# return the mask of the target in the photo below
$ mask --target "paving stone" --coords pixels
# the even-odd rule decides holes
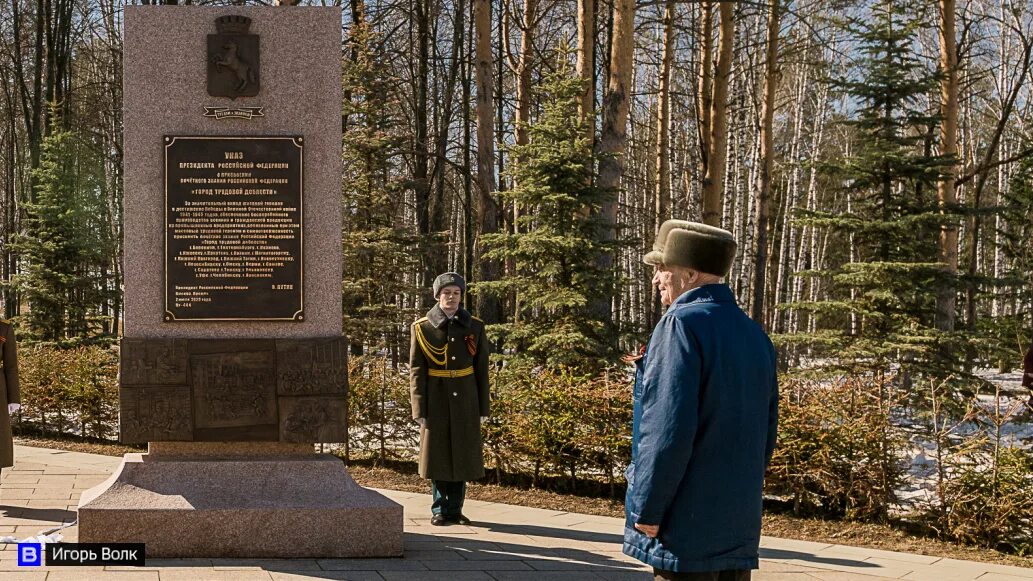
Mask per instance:
[[[320,580],[347,581],[383,581],[384,579],[380,574],[374,571],[322,571],[318,572],[299,572],[295,573],[287,572],[271,572],[271,576],[274,581],[297,581]]]
[[[861,547],[839,546],[834,546],[831,548],[816,552],[816,556],[821,557],[831,556],[838,557],[857,557],[867,561],[874,561],[876,559],[884,559],[902,562],[922,564],[932,564],[943,559],[943,557],[895,552],[883,550]]]
[[[535,573],[529,578],[535,581],[597,581],[602,578],[591,572],[579,571],[581,572],[569,571],[556,572],[558,571],[544,572],[540,571]],[[528,581],[529,577],[526,572],[516,571],[490,571],[487,573],[497,581]]]
[[[14,572],[4,571],[0,571],[0,581],[45,581],[47,575],[47,571],[20,571]]]
[[[637,572],[625,571],[621,571],[617,572],[596,572],[597,576],[608,581],[651,581],[655,578],[652,572],[641,571]]]
[[[403,558],[407,560],[411,559],[421,561],[461,561],[465,560],[464,556],[459,552],[452,550],[418,550],[408,551],[404,552]]]
[[[472,561],[521,561],[527,559],[536,559],[545,555],[532,553],[527,551],[511,551],[507,549],[501,549],[499,550],[483,550],[462,552],[463,558]]]
[[[322,570],[316,559],[211,559],[212,567],[216,570],[256,570],[277,571],[317,571]]]
[[[105,570],[120,571],[147,570],[157,570],[165,568],[207,568],[211,567],[211,559],[176,559],[146,558],[146,567],[134,567],[112,566],[105,567]]]
[[[900,577],[891,577],[875,576],[866,574],[837,571],[829,571],[821,572],[815,571],[808,574],[811,578],[818,579],[822,581],[875,581],[889,579],[895,579]]]
[[[493,577],[487,573],[482,571],[380,571],[381,576],[387,581],[493,581]]]
[[[41,477],[36,475],[17,473],[9,475],[4,475],[1,481],[5,485],[5,489],[9,484],[24,483],[34,484],[38,483]]]
[[[796,564],[810,568],[828,571],[835,571],[879,577],[897,578],[901,578],[913,571],[916,567],[912,566],[891,567],[886,567],[875,565],[852,564],[848,561],[838,562],[834,560],[819,561],[811,560],[804,561],[794,561]]]
[[[159,570],[159,581],[272,581],[271,573],[264,571],[219,571],[203,568],[169,568]]]
[[[984,566],[988,574],[991,573],[1003,575],[1008,575],[1021,578],[1033,579],[1033,568],[1027,568],[1010,566],[993,564],[985,564]],[[1029,561],[1033,566],[1033,558]]]
[[[631,563],[645,566],[642,562],[619,551],[614,551],[612,546],[609,551],[591,551],[580,549],[566,548],[554,549],[550,552],[557,557],[572,560],[579,560],[593,562],[614,562]]]
[[[5,491],[4,500],[15,499],[34,499],[38,500],[53,499],[58,499],[67,500],[71,498],[71,492],[67,490],[51,489],[47,490],[25,489],[14,489],[9,491]]]
[[[782,573],[787,572],[805,572],[803,573],[814,570],[800,564],[792,562],[775,561],[769,560],[760,560],[760,571],[763,572]]]
[[[764,549],[773,549],[807,553],[814,554],[834,546],[832,543],[821,543],[791,539],[784,539],[764,536],[761,540],[760,545],[763,558]]]
[[[421,562],[401,559],[328,559],[317,561],[321,568],[325,570],[359,570],[385,572],[386,571],[421,571],[427,569]]]
[[[473,561],[423,561],[422,563],[427,569],[435,571],[532,571],[533,569],[523,561],[519,560],[513,560],[509,561],[501,560],[477,560]]]
[[[596,572],[605,571],[635,570],[640,567],[632,564],[615,562],[594,562],[558,560],[529,560],[524,562],[539,571],[592,571]]]
[[[159,581],[159,571],[123,571],[91,570],[85,571],[79,568],[51,568],[46,581],[82,581],[86,580],[93,581]]]

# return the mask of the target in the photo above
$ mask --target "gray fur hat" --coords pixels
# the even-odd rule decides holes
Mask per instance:
[[[436,300],[442,288],[449,286],[458,286],[465,297],[466,291],[466,281],[462,276],[454,272],[448,272],[437,276],[433,283],[433,295]]]
[[[671,266],[678,266],[724,277],[730,270],[736,254],[736,243],[732,234],[726,230],[704,224],[682,220],[667,220],[661,225],[652,250],[643,257],[644,263],[653,265],[661,264]]]

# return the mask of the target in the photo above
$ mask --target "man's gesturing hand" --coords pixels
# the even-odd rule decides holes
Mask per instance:
[[[658,534],[659,530],[659,525],[655,525],[635,524],[635,528],[643,533],[647,536],[651,538],[656,538]]]

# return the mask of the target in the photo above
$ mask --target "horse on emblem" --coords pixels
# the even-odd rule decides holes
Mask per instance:
[[[235,91],[240,94],[249,84],[256,82],[255,73],[251,66],[238,56],[238,45],[232,41],[222,45],[224,52],[215,58],[214,62],[217,67],[225,67],[231,71],[236,77],[238,81]]]

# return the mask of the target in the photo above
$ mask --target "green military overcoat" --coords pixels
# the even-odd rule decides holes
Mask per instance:
[[[10,418],[8,412],[8,403],[20,403],[16,342],[12,326],[6,321],[0,320],[0,375],[0,468],[9,467],[14,464],[13,451],[13,438]]]
[[[425,418],[425,423],[421,430],[419,473],[422,478],[452,482],[476,480],[484,477],[480,417],[489,415],[488,357],[490,348],[482,321],[473,317],[461,307],[450,320],[437,304],[422,318],[414,323],[411,330],[410,379],[412,414],[414,419]]]

